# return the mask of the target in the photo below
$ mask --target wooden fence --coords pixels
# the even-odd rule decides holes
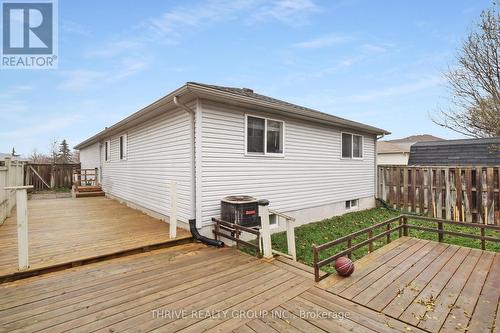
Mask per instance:
[[[499,196],[500,182],[500,167],[473,166],[455,167],[446,166],[440,167],[432,166],[378,166],[378,197],[386,201],[389,205],[402,211],[419,213],[426,216],[456,221],[471,222],[500,225],[500,200]]]
[[[8,157],[5,161],[4,166],[0,166],[0,226],[4,222],[6,218],[10,216],[13,208],[15,204],[16,196],[16,190],[4,190],[4,187],[11,186],[16,186],[23,185],[24,171],[24,163],[17,161],[11,161]]]
[[[34,164],[30,163],[25,165],[25,185],[34,185],[34,190],[44,190],[63,187],[71,188],[73,184],[73,169],[80,169],[80,164]]]

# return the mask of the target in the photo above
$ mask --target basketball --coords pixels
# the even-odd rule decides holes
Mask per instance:
[[[339,275],[345,277],[349,276],[353,273],[355,268],[353,263],[349,258],[345,257],[341,257],[337,259],[335,264],[335,268]]]

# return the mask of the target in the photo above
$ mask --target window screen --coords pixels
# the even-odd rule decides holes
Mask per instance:
[[[345,158],[352,158],[352,134],[342,133],[342,157]]]
[[[279,153],[279,154],[283,153],[283,123],[279,121],[267,120],[267,153]]]
[[[258,153],[264,153],[264,137],[265,123],[265,119],[257,118],[248,116],[247,121],[247,152]]]

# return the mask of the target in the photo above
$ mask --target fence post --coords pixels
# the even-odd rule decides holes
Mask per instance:
[[[408,225],[407,216],[403,216],[403,234],[404,236],[408,236]]]
[[[259,214],[261,225],[262,238],[263,246],[263,257],[268,260],[273,258],[272,253],[272,247],[270,230],[269,217],[269,201],[264,199],[258,201],[259,207]]]
[[[32,184],[27,186],[15,186],[5,187],[5,190],[16,190],[16,202],[17,224],[17,234],[18,256],[18,266],[19,270],[24,270],[29,268],[28,249],[28,220],[27,197],[27,188],[33,188]]]
[[[369,245],[369,253],[373,252],[373,241],[371,239],[373,236],[373,232],[371,228],[368,232],[368,237],[370,240],[368,247]]]
[[[347,243],[347,245],[348,249],[352,247],[352,237],[349,237]],[[352,252],[349,251],[347,254],[347,255],[350,260],[352,256]]]
[[[295,237],[293,221],[289,220],[291,219],[286,219],[286,230],[287,238],[288,254],[292,256],[293,260],[296,261],[296,252]]]
[[[317,248],[315,244],[312,245],[313,255],[313,265],[315,278],[315,282],[318,282],[319,280],[319,266],[318,268],[319,257]]]
[[[389,232],[386,236],[386,240],[387,244],[391,242],[391,235]],[[391,228],[391,223],[388,223],[386,227],[386,231],[389,231]]]
[[[403,229],[403,223],[401,215],[399,218],[399,225],[398,234],[399,238],[401,238],[403,233],[402,227]]]
[[[481,248],[482,250],[486,250],[485,241],[484,236],[485,238],[485,229],[483,228],[481,228]]]
[[[177,185],[175,181],[171,181],[170,194],[170,201],[171,205],[170,209],[169,230],[169,234],[170,238],[176,238],[177,220]]]
[[[99,185],[98,178],[98,169],[96,166],[95,171],[94,180],[95,184],[93,185],[97,186]]]
[[[438,236],[438,240],[439,242],[443,242],[444,236],[444,235],[442,231],[443,231],[443,224],[442,222],[438,222],[438,231],[439,229]]]

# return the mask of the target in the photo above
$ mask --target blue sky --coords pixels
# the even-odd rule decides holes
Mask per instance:
[[[159,98],[188,81],[252,88],[257,92],[386,129],[393,133],[389,138],[427,133],[446,138],[457,138],[461,136],[433,124],[428,115],[447,105],[447,92],[442,76],[447,67],[454,64],[456,51],[482,10],[490,5],[490,1],[441,0],[411,1],[389,0],[350,0],[342,1],[286,0],[269,1],[257,0],[168,1],[121,1],[59,0],[59,66],[57,70],[0,70],[0,152],[8,152],[14,146],[17,152],[27,155],[35,148],[47,152],[51,138],[67,139],[72,146]]]

